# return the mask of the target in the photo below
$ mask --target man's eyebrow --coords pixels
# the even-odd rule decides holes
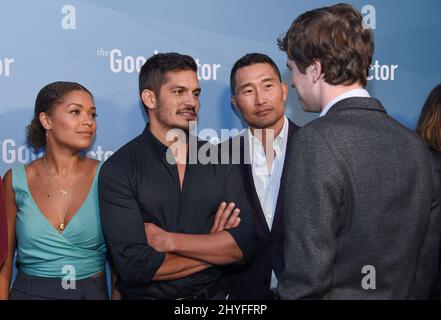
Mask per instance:
[[[267,77],[263,79],[258,82],[265,82],[269,81],[276,82],[278,81],[278,79],[274,77]],[[245,83],[238,87],[238,90],[242,89],[248,86],[251,86],[252,84],[252,82],[248,82],[246,83]]]
[[[171,86],[170,91],[172,91],[178,89],[183,90],[187,90],[187,88],[183,86],[177,85],[172,87]]]
[[[278,78],[272,77],[269,77],[262,79],[261,82],[268,82],[266,81],[278,82]]]
[[[246,82],[248,83],[245,83],[238,87],[237,89],[240,90],[248,86],[251,86],[251,82]]]

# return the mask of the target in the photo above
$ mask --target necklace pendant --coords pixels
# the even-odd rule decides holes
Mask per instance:
[[[60,223],[59,225],[58,223],[58,227],[57,229],[58,233],[63,233],[61,232],[65,229],[65,225],[64,223]]]

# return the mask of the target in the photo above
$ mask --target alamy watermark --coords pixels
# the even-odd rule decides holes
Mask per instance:
[[[75,290],[76,288],[76,270],[74,266],[70,265],[64,265],[61,271],[66,276],[63,276],[61,284],[63,289],[66,290]]]
[[[362,267],[361,273],[366,275],[362,277],[361,285],[364,290],[375,290],[376,288],[376,270],[374,266],[370,265],[366,265]]]

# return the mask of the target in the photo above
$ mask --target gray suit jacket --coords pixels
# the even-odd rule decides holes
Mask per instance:
[[[428,296],[430,284],[435,275],[421,277],[427,264],[427,251],[422,248],[426,245],[437,188],[437,177],[429,151],[418,136],[387,115],[380,102],[372,98],[348,98],[339,102],[330,109],[327,115],[313,121],[297,132],[290,153],[286,155],[288,163],[285,185],[284,210],[284,246],[285,268],[280,277],[278,291],[282,298],[289,299],[307,298],[312,299],[401,299],[424,298]],[[437,268],[431,267],[431,273]]]

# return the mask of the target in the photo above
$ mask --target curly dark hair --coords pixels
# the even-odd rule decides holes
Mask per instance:
[[[73,82],[60,81],[58,82],[54,82],[47,85],[40,90],[37,96],[35,103],[34,115],[32,121],[26,128],[26,141],[29,146],[35,149],[40,149],[46,147],[46,131],[40,122],[39,115],[43,112],[49,115],[52,113],[55,107],[62,99],[65,95],[73,91],[77,91],[78,90],[87,92],[91,96],[93,101],[93,96],[89,90],[80,84]]]

